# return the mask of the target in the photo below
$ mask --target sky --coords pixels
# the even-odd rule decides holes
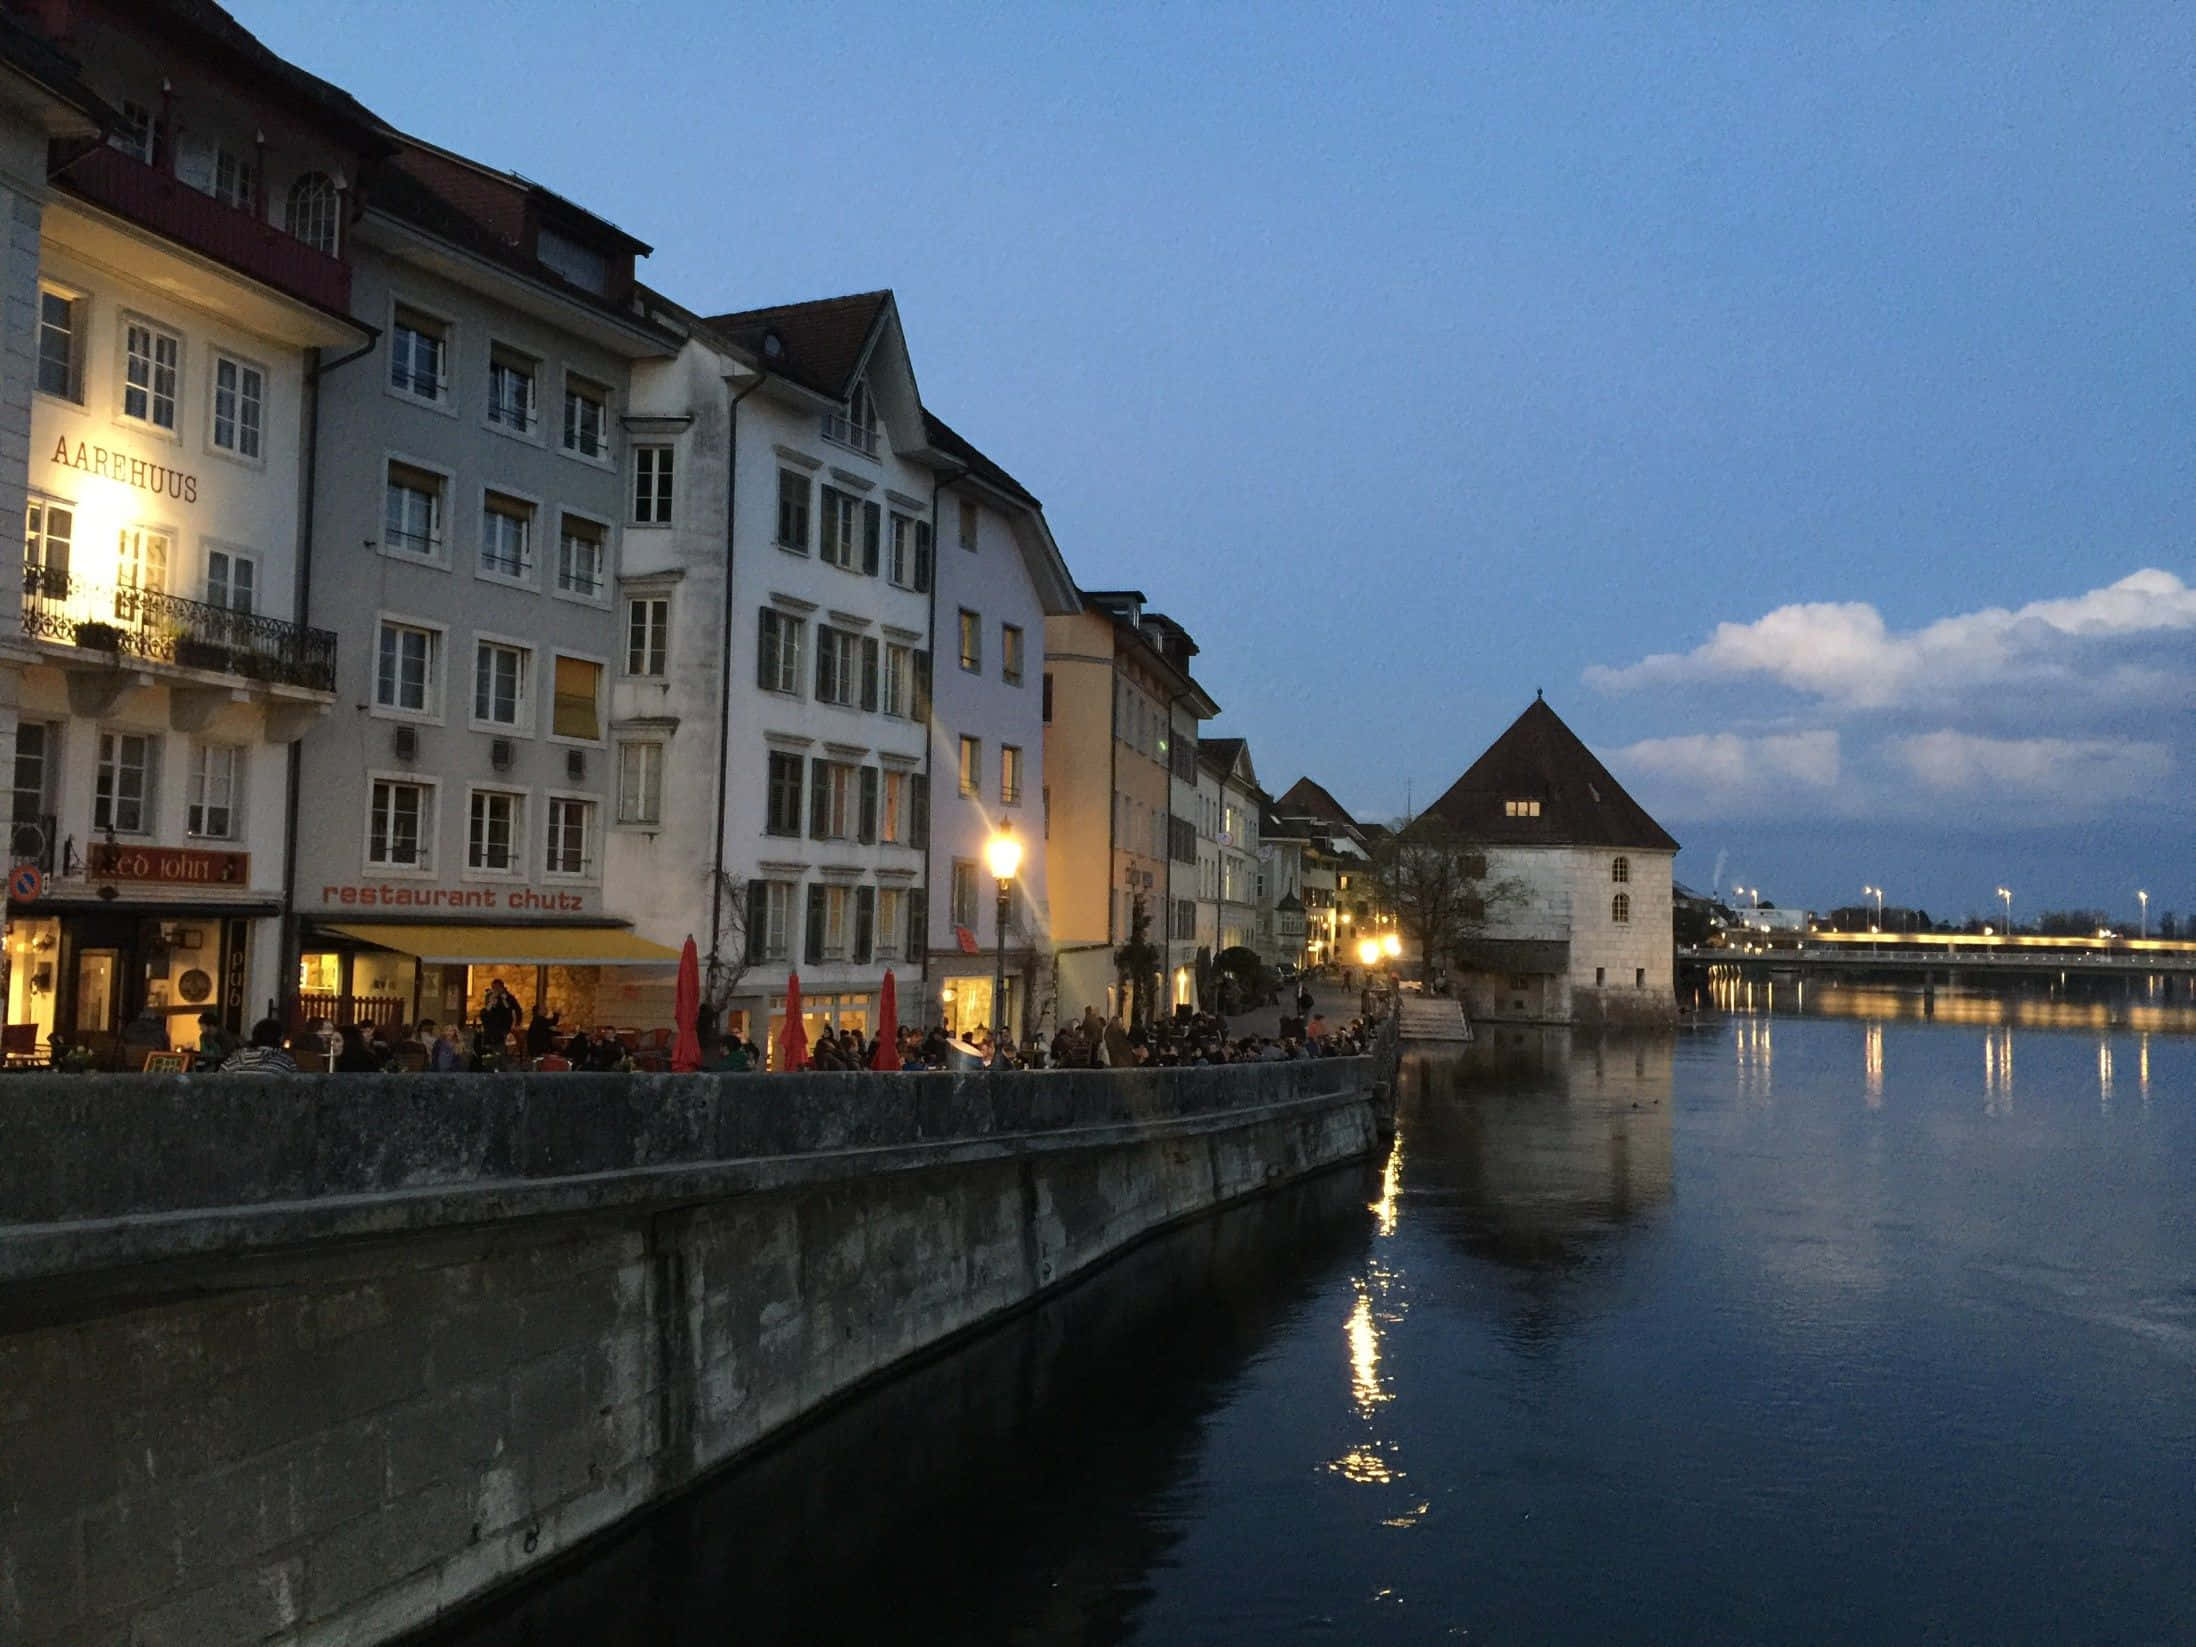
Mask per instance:
[[[2196,225],[2196,9],[2185,5],[1487,6],[662,3],[619,7],[532,0],[228,0],[240,22],[406,130],[563,191],[656,246],[642,277],[701,312],[893,287],[925,401],[1035,491],[1081,585],[1139,588],[1198,638],[1200,677],[1275,793],[1308,772],[1364,817],[1386,819],[1434,798],[1540,691],[1682,843],[1678,877],[1818,909],[1860,901],[1863,883],[1941,916],[2072,907],[2196,911]]]

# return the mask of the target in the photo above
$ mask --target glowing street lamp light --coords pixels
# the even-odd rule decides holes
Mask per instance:
[[[1402,950],[1400,935],[1395,930],[1390,930],[1381,941],[1382,952],[1390,959],[1399,958]]]
[[[1005,972],[1005,937],[1010,918],[1013,882],[1022,858],[1022,845],[1012,833],[1003,830],[994,834],[987,843],[985,850],[987,865],[997,882],[995,987],[992,1008],[993,1021],[990,1063],[995,1069],[1001,1061]]]
[[[1369,936],[1358,941],[1357,952],[1361,963],[1370,971],[1378,966],[1382,953],[1382,945],[1379,939]]]
[[[2147,911],[2148,895],[2147,890],[2138,890],[2137,895],[2141,911],[2140,937],[2147,939]]]
[[[2011,891],[2002,885],[1995,889],[1998,896],[2004,903],[2006,935],[2011,936],[2013,931],[2013,920],[2011,914]]]
[[[1863,888],[1864,896],[1872,896],[1876,901],[1876,922],[1871,931],[1880,931],[1882,925],[1884,890],[1879,886],[1870,885]]]

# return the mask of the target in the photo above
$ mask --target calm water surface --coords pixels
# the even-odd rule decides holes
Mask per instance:
[[[1618,1043],[1531,1031],[1409,1070],[1398,1145],[1383,1169],[1333,1174],[1150,1244],[1087,1285],[866,1399],[441,1640],[465,1645],[838,1640],[976,1642],[2196,1642],[2196,1039],[2148,1033],[1752,1016],[1673,1040]]]

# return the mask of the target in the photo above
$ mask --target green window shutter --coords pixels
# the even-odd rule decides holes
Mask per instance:
[[[820,963],[823,953],[826,916],[826,888],[822,882],[809,884],[807,896],[805,945],[804,952],[806,964],[813,965]]]
[[[863,550],[862,571],[869,576],[878,576],[881,560],[882,514],[881,506],[875,502],[866,502],[863,507]]]
[[[918,521],[915,525],[915,555],[914,588],[917,592],[927,592],[931,584],[933,553],[933,532],[931,524],[926,521]]]
[[[919,774],[911,778],[910,835],[909,844],[920,849],[929,845],[930,818],[929,778]]]
[[[877,838],[880,775],[878,767],[866,766],[860,769],[859,824],[859,841],[864,844],[873,844]]]
[[[774,690],[777,683],[780,639],[775,613],[765,607],[759,614],[757,682],[759,687],[766,690]]]
[[[878,711],[880,700],[880,643],[877,638],[864,636],[861,641],[862,658],[861,663],[861,707],[866,711]]]
[[[745,916],[746,958],[749,964],[758,964],[765,960],[767,943],[767,884],[759,880],[750,880],[746,886],[746,912]]]
[[[829,799],[829,763],[819,759],[811,762],[810,809],[810,836],[819,840],[827,838]]]
[[[856,887],[855,900],[855,918],[852,959],[857,964],[867,964],[873,955],[876,905],[876,888],[872,886]]]

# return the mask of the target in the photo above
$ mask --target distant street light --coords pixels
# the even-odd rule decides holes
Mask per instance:
[[[1864,896],[1873,896],[1876,901],[1876,922],[1870,931],[1880,931],[1882,926],[1884,892],[1880,886],[1868,885],[1863,888]]]
[[[2140,936],[2147,939],[2147,912],[2148,894],[2146,890],[2138,890],[2137,895],[2141,910],[2141,925]]]
[[[2013,921],[2011,913],[2011,893],[2009,889],[2000,885],[1996,890],[1996,895],[2004,902],[2006,932],[2008,936],[2012,935],[2013,929]]]

